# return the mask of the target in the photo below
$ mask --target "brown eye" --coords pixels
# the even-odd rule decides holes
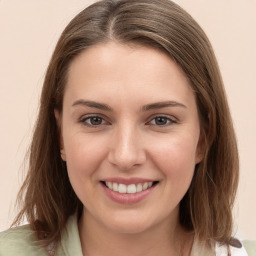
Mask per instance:
[[[98,117],[92,117],[90,118],[89,118],[91,125],[98,125],[102,124],[102,118]]]
[[[158,116],[154,118],[150,121],[151,126],[152,125],[161,126],[163,126],[169,125],[175,123],[177,122],[172,119],[168,117],[164,116]]]
[[[94,126],[98,126],[106,124],[106,121],[102,118],[98,116],[91,116],[87,117],[81,120],[81,121],[84,125],[93,127]]]
[[[155,118],[155,121],[156,125],[166,125],[168,123],[168,119],[165,117],[159,117]]]

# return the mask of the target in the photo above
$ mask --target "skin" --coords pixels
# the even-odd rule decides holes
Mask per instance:
[[[70,181],[76,194],[84,205],[83,215],[79,221],[79,231],[83,252],[85,256],[102,255],[158,255],[163,256],[177,255],[182,249],[182,255],[189,255],[193,238],[179,224],[178,218],[180,201],[190,186],[195,166],[202,158],[200,138],[200,126],[195,97],[188,80],[180,68],[165,54],[154,49],[133,45],[124,45],[114,42],[109,42],[91,47],[80,54],[71,64],[64,96],[62,113],[55,112],[56,118],[60,126],[61,136],[62,159],[66,161]],[[113,177],[131,178],[136,177],[159,181],[152,192],[143,200],[135,204],[129,205],[116,203],[106,196],[102,188],[101,180]],[[92,101],[108,105],[112,110],[104,110],[82,104],[81,101]],[[179,104],[146,110],[145,105],[171,101]],[[89,116],[98,116],[95,123]]]

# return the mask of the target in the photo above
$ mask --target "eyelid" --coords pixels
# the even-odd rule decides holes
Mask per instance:
[[[94,113],[90,114],[86,114],[82,116],[78,119],[78,122],[85,126],[94,128],[98,128],[102,126],[108,125],[112,124],[111,123],[106,116],[99,113]],[[166,114],[155,114],[151,116],[146,123],[146,125],[150,125],[160,127],[164,127],[179,123],[178,119],[173,116]],[[102,119],[103,121],[103,123],[98,125],[95,125],[87,123],[86,120],[93,117],[97,117]],[[157,124],[152,124],[151,122],[155,119],[160,117],[167,118],[168,122],[169,123],[161,125]]]
[[[152,125],[154,125],[160,127],[164,127],[169,126],[175,124],[179,123],[178,122],[177,118],[174,117],[169,115],[163,114],[158,114],[151,116],[149,121],[146,123],[150,125],[150,122],[151,122],[155,119],[161,117],[168,119],[170,123],[168,124],[163,125],[151,124]]]
[[[101,114],[94,113],[92,114],[83,115],[80,119],[79,117],[79,121],[78,119],[79,123],[83,123],[81,124],[88,127],[96,128],[99,128],[101,126],[108,125],[110,122],[106,120],[106,117]],[[102,119],[104,123],[103,124],[95,125],[94,125],[87,123],[86,122],[87,119],[94,118],[92,117],[97,117]]]

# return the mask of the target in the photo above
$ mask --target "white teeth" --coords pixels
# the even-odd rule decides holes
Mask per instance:
[[[113,183],[112,189],[109,187],[108,188],[112,190],[114,191],[118,191],[118,184],[117,183]],[[108,186],[107,183],[106,185]]]
[[[136,185],[134,184],[130,184],[132,185],[128,185],[127,188],[127,193],[132,193],[130,194],[135,193],[136,193]]]
[[[137,184],[136,190],[137,192],[141,192],[143,188],[142,189],[142,184]]]
[[[121,193],[126,193],[127,191],[127,186],[123,184],[119,184],[118,188],[118,192]]]
[[[132,184],[128,185],[122,184],[114,183],[107,181],[109,182],[105,182],[105,184],[110,190],[118,192],[123,194],[126,193],[132,194],[140,192],[149,188],[152,187],[153,183],[154,182],[146,182],[142,184],[140,183],[136,185],[137,184]]]
[[[113,187],[111,182],[110,182],[106,182],[107,187],[111,189],[112,191]]]
[[[148,188],[148,183],[146,183],[148,182],[144,183],[142,189],[144,190]]]

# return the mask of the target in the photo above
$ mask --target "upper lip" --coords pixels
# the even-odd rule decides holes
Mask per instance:
[[[118,177],[115,177],[111,178],[107,178],[100,181],[106,182],[110,182],[115,183],[128,185],[133,184],[137,184],[142,183],[142,184],[146,182],[154,182],[158,180],[156,180],[148,179],[135,177],[127,178]]]

